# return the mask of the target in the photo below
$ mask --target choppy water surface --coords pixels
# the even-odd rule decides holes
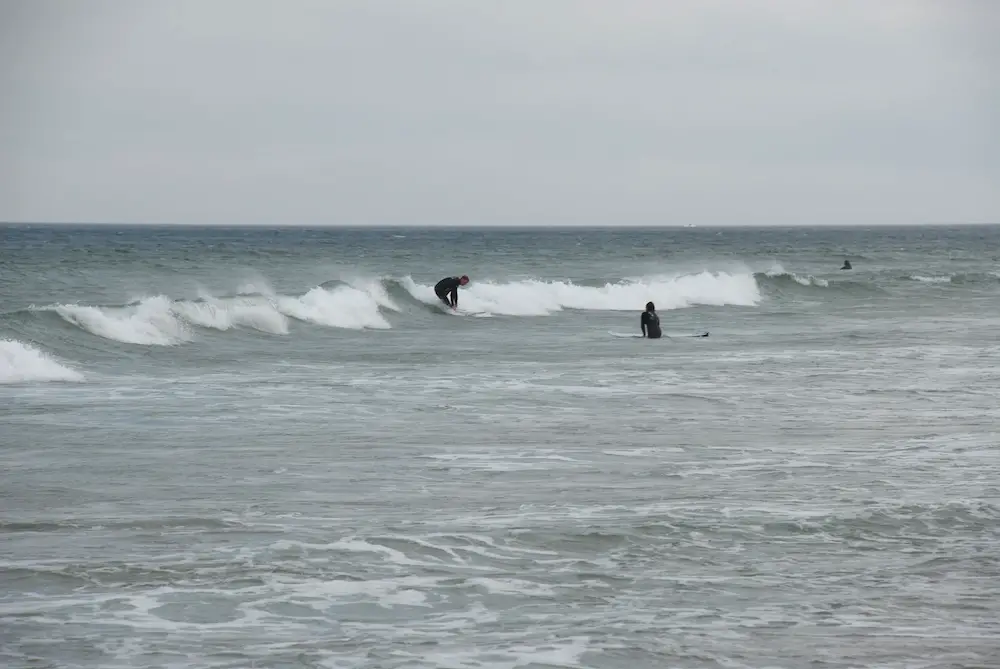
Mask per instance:
[[[0,227],[0,661],[10,667],[1000,667],[1000,373],[998,228],[683,230],[313,230]],[[470,273],[457,317],[436,309],[431,287],[442,275]],[[668,337],[655,342],[630,338],[646,300],[655,300]]]

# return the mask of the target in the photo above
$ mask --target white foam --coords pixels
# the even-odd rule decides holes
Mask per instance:
[[[600,652],[589,646],[589,638],[581,636],[550,640],[546,643],[538,645],[518,644],[471,649],[466,645],[443,645],[437,650],[424,650],[419,657],[418,666],[453,667],[493,667],[507,669],[531,666],[562,667],[568,668],[582,666],[582,656],[586,653]]]
[[[948,283],[952,282],[952,276],[933,276],[911,275],[910,278],[915,281],[926,283]]]
[[[55,357],[43,352],[31,345],[15,340],[5,339],[0,341],[0,383],[6,384],[33,381],[80,381],[84,378],[82,374],[60,363]]]
[[[460,311],[515,316],[543,316],[566,309],[624,311],[640,309],[649,301],[654,301],[659,311],[684,308],[699,305],[723,306],[728,305],[751,306],[758,304],[761,298],[759,288],[752,274],[735,274],[705,271],[696,274],[646,277],[607,284],[601,287],[581,286],[571,282],[526,280],[505,283],[485,282],[471,282],[462,292],[459,299]],[[438,302],[431,286],[418,284],[408,277],[400,283],[414,298],[430,304]]]
[[[340,286],[330,290],[319,287],[314,288],[301,297],[277,297],[277,307],[283,313],[295,319],[335,328],[360,329],[372,328],[379,329],[387,329],[392,327],[379,311],[379,301],[368,292],[351,286]]]
[[[314,597],[319,596],[332,601],[355,599],[368,600],[384,608],[390,608],[394,606],[427,606],[425,593],[415,589],[403,587],[408,580],[404,578],[397,580],[375,580],[361,581],[331,580],[318,584],[305,584],[304,593]],[[413,582],[419,579],[408,579]]]
[[[357,279],[346,282],[352,287],[357,290],[367,293],[378,306],[395,311],[402,311],[390,297],[387,292],[385,286],[381,280],[361,279]]]
[[[641,447],[643,448],[623,449],[615,449],[601,451],[605,454],[620,457],[644,457],[658,455],[664,453],[669,453],[684,452],[684,448],[674,447]]]
[[[332,604],[343,604],[351,602],[369,602],[384,608],[392,608],[397,606],[414,607],[428,607],[426,591],[433,590],[440,580],[434,577],[403,576],[398,578],[358,580],[336,579],[325,579],[321,581],[292,582],[276,578],[271,582],[271,587],[294,596],[300,603],[322,611]]]
[[[829,284],[827,280],[809,275],[801,276],[787,271],[779,264],[775,264],[766,272],[766,276],[774,278],[784,276],[786,276],[803,286],[809,286],[828,287]]]
[[[499,578],[478,577],[467,580],[469,584],[482,588],[492,594],[516,595],[528,597],[537,596],[545,597],[555,596],[555,589],[551,586],[514,578],[503,579]]]
[[[173,301],[164,296],[142,298],[137,304],[124,307],[100,307],[77,305],[57,305],[50,307],[65,320],[93,334],[112,340],[135,344],[170,346],[193,339],[192,326],[223,331],[238,327],[245,327],[274,334],[286,334],[288,330],[287,318],[267,299],[240,298],[221,300],[206,296],[200,301]]]
[[[40,309],[55,311],[65,320],[95,335],[125,343],[168,346],[190,341],[194,335],[194,327],[224,331],[240,327],[273,334],[288,334],[290,318],[331,327],[356,329],[369,328],[389,328],[391,324],[380,314],[380,308],[399,310],[378,281],[365,281],[353,286],[342,286],[328,290],[317,286],[302,296],[275,296],[268,285],[243,285],[239,291],[259,294],[232,298],[215,298],[203,291],[198,301],[174,301],[165,296],[146,297],[131,305],[123,307],[101,307],[71,304],[58,304]]]
[[[226,331],[235,327],[246,327],[273,334],[288,334],[288,318],[279,311],[271,301],[264,299],[241,298],[225,300],[219,300],[206,295],[201,302],[190,302],[184,301],[175,303],[172,308],[175,313],[191,324],[201,327]]]
[[[173,313],[171,300],[162,296],[144,299],[134,306],[110,308],[74,305],[57,305],[51,308],[65,320],[101,337],[127,343],[153,345],[172,345],[190,340],[191,333],[184,323]]]

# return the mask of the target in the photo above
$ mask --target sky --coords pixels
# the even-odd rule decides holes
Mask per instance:
[[[0,220],[11,222],[366,225],[758,225],[1000,223],[1000,1],[987,0],[677,0],[356,0],[170,0],[0,0]]]

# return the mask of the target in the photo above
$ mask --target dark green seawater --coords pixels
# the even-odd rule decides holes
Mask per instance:
[[[4,667],[453,667],[943,668],[1000,667],[1000,227],[725,229],[266,229],[6,226],[0,230],[0,661]],[[431,287],[440,277],[470,274],[457,315],[437,308]],[[641,309],[649,299],[657,304],[666,338],[636,340]]]

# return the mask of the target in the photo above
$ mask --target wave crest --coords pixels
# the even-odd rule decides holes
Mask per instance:
[[[806,275],[802,276],[785,270],[780,264],[776,264],[762,276],[780,281],[792,281],[802,286],[810,287],[812,286],[825,288],[829,286],[829,282],[824,279],[810,275]]]
[[[754,277],[749,274],[714,273],[706,271],[701,273],[671,277],[649,277],[621,281],[600,286],[588,286],[562,281],[525,280],[503,283],[488,281],[471,283],[461,291],[460,310],[487,314],[517,316],[542,316],[567,309],[576,310],[627,311],[641,310],[647,301],[653,301],[661,311],[685,308],[698,305],[717,306],[753,306],[759,303],[761,295]],[[399,282],[414,299],[431,304],[438,304],[432,286],[417,284],[409,276]]]
[[[277,297],[277,308],[283,313],[298,320],[336,328],[357,329],[387,329],[392,326],[380,312],[380,306],[396,309],[381,285],[376,292],[370,291],[375,286],[368,286],[369,290],[348,285],[344,285],[331,289],[320,287],[313,288],[301,297]]]
[[[43,310],[53,310],[66,321],[98,336],[127,343],[150,345],[172,345],[190,340],[191,336],[190,329],[172,310],[172,301],[165,297],[158,296],[141,300],[138,304],[121,307],[100,307],[76,305],[56,305]]]
[[[408,276],[398,279],[383,278],[329,281],[296,296],[275,294],[267,284],[242,285],[237,294],[219,298],[204,293],[196,300],[175,300],[163,295],[143,298],[134,303],[118,306],[94,306],[74,304],[56,304],[44,307],[30,307],[31,311],[54,312],[67,322],[100,337],[134,345],[171,346],[191,341],[199,329],[225,331],[241,328],[277,335],[289,334],[289,320],[342,329],[390,329],[389,312],[403,312],[406,306],[439,306],[431,284],[420,284]],[[530,279],[506,282],[476,281],[461,290],[460,311],[481,316],[544,316],[564,310],[601,311],[638,311],[650,300],[662,311],[699,306],[754,306],[762,300],[757,278],[751,273],[702,272],[684,275],[644,277],[588,286],[567,281]]]
[[[35,381],[81,381],[85,378],[81,373],[64,365],[54,357],[38,349],[32,345],[11,339],[2,339],[0,343],[0,383],[5,384]]]
[[[57,304],[45,307],[31,307],[31,311],[52,311],[64,320],[92,334],[111,340],[138,345],[169,346],[184,343],[193,339],[197,328],[221,331],[242,328],[277,335],[289,334],[289,318],[328,327],[351,329],[383,329],[391,327],[380,309],[399,310],[380,281],[368,281],[328,288],[318,286],[298,297],[262,294],[246,295],[242,287],[239,296],[222,298],[205,295],[196,300],[173,300],[163,295],[144,298],[126,306],[93,306],[73,304]]]

